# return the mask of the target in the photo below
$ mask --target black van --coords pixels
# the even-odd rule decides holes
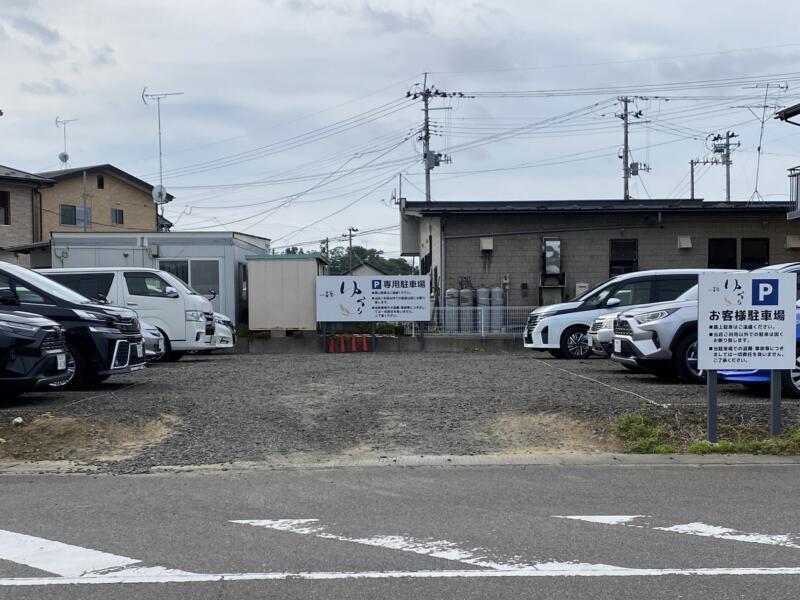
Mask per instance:
[[[0,263],[0,311],[23,311],[37,314],[57,322],[66,330],[68,377],[49,385],[53,387],[77,387],[84,383],[97,383],[114,374],[126,373],[146,367],[143,341],[136,312],[127,309],[97,304],[68,288],[29,269],[8,263]]]
[[[0,311],[0,401],[12,398],[23,392],[31,390],[39,386],[59,381],[67,376],[66,342],[63,328],[56,323],[38,315],[29,313]]]

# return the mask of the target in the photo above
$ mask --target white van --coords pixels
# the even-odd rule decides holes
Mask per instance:
[[[159,329],[164,337],[165,360],[179,360],[186,351],[206,350],[213,348],[214,316],[211,302],[193,290],[177,277],[164,271],[150,268],[116,267],[70,268],[40,269],[40,273],[90,298],[106,301],[110,304],[135,310],[142,319]]]

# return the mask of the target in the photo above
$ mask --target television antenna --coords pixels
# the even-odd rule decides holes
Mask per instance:
[[[157,107],[158,139],[159,165],[159,184],[153,188],[152,196],[155,202],[160,208],[160,212],[162,219],[164,216],[164,205],[167,201],[167,193],[163,183],[163,164],[162,141],[161,115],[160,104],[162,99],[172,96],[183,95],[183,92],[160,93],[147,93],[147,87],[145,86],[142,92],[141,97],[144,104],[148,106],[148,100],[155,100]]]
[[[57,115],[55,122],[57,128],[63,128],[63,151],[57,155],[61,164],[61,168],[67,168],[69,165],[69,155],[67,151],[67,124],[80,120],[78,119],[61,119]]]

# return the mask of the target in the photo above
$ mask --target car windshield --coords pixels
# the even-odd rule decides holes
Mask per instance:
[[[676,298],[676,302],[677,301],[698,300],[698,285],[694,285],[682,294]]]
[[[3,265],[4,270],[41,291],[54,297],[70,302],[78,304],[91,304],[93,301],[69,288],[38,273],[29,269],[11,264]]]
[[[575,298],[574,301],[581,301],[585,302],[591,299],[596,294],[602,293],[609,283],[617,278],[611,278],[604,281],[595,286],[583,294]],[[598,301],[601,302],[607,296],[610,289],[605,289],[605,295]]]
[[[185,294],[192,295],[199,295],[196,291],[191,288],[186,284],[179,278],[175,276],[170,273],[163,271],[159,271],[159,274],[166,280],[174,287],[179,290]]]
[[[584,305],[591,306],[598,306],[607,299],[614,289],[613,281],[617,278],[612,278],[597,286],[579,299],[583,301]]]

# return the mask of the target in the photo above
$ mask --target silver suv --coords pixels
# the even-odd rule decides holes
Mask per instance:
[[[704,373],[697,368],[697,321],[698,317],[697,294],[697,285],[688,290],[674,301],[643,307],[621,312],[614,324],[613,360],[628,366],[640,367],[660,376],[676,375],[689,381],[700,382],[704,380]]]

